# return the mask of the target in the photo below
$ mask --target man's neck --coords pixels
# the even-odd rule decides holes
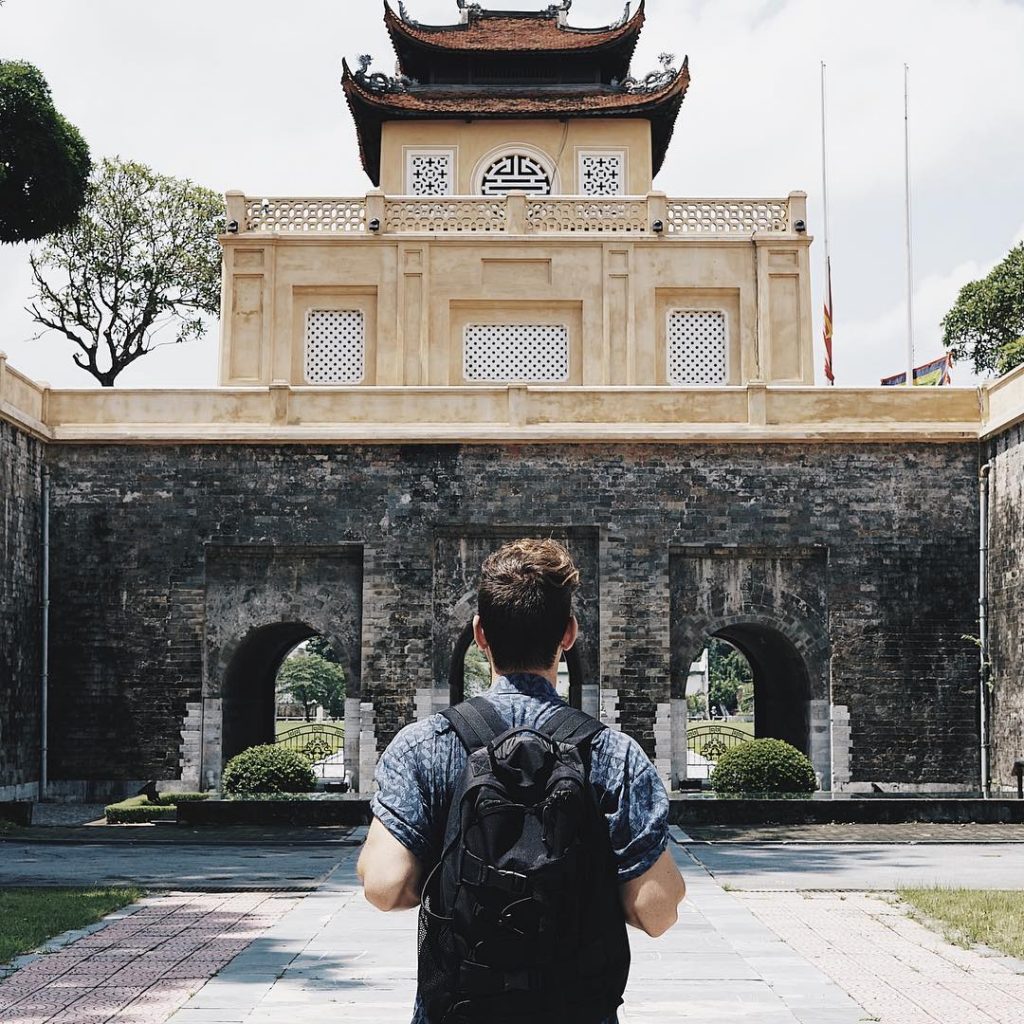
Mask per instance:
[[[552,687],[556,686],[558,679],[558,661],[552,666],[545,669],[520,669],[508,671],[496,668],[492,668],[492,684],[502,677],[506,677],[518,675],[529,675],[539,677],[545,679]]]

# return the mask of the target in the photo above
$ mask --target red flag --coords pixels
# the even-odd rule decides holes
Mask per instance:
[[[826,294],[824,306],[824,327],[823,331],[825,348],[825,364],[824,369],[825,375],[831,386],[835,382],[832,357],[833,323],[833,308],[830,259],[826,260]]]

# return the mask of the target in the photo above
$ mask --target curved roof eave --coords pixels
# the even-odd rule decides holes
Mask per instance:
[[[356,126],[363,166],[374,185],[379,185],[381,124],[385,121],[471,119],[511,120],[556,118],[631,117],[644,118],[652,122],[652,158],[654,175],[658,173],[665,157],[677,117],[690,82],[688,63],[663,87],[649,92],[607,92],[583,94],[560,93],[545,87],[542,95],[513,94],[494,89],[457,92],[446,98],[439,90],[392,92],[377,92],[362,85],[343,61],[343,89]]]
[[[486,39],[486,28],[478,27],[503,20],[513,20],[511,16],[530,12],[492,12],[474,21],[449,25],[422,25],[407,21],[391,7],[389,0],[384,0],[384,21],[399,59],[405,45],[437,51],[492,53],[518,51]],[[514,21],[533,22],[543,27],[547,44],[530,47],[533,52],[553,54],[591,52],[629,43],[630,57],[646,19],[645,0],[639,0],[636,11],[619,25],[590,28],[580,28],[562,25],[541,13],[537,18],[515,17]],[[466,37],[478,34],[485,38],[472,40],[472,45],[467,45]]]

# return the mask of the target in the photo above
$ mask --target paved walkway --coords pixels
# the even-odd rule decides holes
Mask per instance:
[[[170,1024],[283,1024],[299,1020],[304,1024],[408,1024],[415,990],[416,917],[413,913],[381,915],[365,902],[348,870],[342,868],[325,886],[307,898],[239,956],[171,1018]],[[632,930],[633,965],[622,1018],[623,1024],[666,1024],[689,1021],[713,1024],[855,1024],[865,1019],[863,1011],[842,989],[785,943],[679,850],[677,854],[688,878],[689,895],[676,928],[655,942]]]
[[[1021,1024],[1024,1020],[1024,963],[984,949],[963,949],[946,942],[941,935],[912,920],[891,895],[855,893],[743,893],[737,899],[792,948],[847,990],[873,1017],[888,1024]]]
[[[690,887],[677,927],[656,941],[631,930],[633,966],[622,1024],[849,1024],[874,1020],[889,1024],[1020,1024],[1024,1019],[1024,964],[978,950],[960,950],[906,916],[889,895],[858,892],[758,891],[767,881],[803,882],[867,880],[876,888],[901,864],[902,881],[918,885],[957,862],[979,872],[979,859],[997,847],[850,848],[772,845],[745,848],[687,843],[677,830],[675,852]],[[308,895],[249,892],[156,894],[112,918],[104,927],[31,962],[0,983],[0,1024],[371,1024],[408,1024],[415,985],[415,914],[380,915],[364,901],[355,878],[356,847],[334,845],[330,871]],[[191,877],[210,872],[200,861],[225,852],[222,848],[182,847],[175,856],[192,859]],[[694,857],[710,863],[720,852],[731,857],[717,882]],[[175,852],[162,846],[142,851],[144,867]],[[237,863],[235,882],[246,885],[245,863]],[[96,852],[86,849],[86,864],[96,867]],[[316,846],[295,854],[323,853]],[[8,858],[0,855],[0,878]]]
[[[724,844],[690,844],[685,848],[722,883],[735,888],[786,891],[815,889],[876,890],[890,891],[905,887],[945,886],[978,889],[1024,889],[1024,852],[1019,844],[1006,843],[921,845],[847,844],[784,844],[762,843],[748,845]]]
[[[256,892],[251,894],[173,894],[146,898],[133,907],[109,918],[106,925],[53,952],[36,957],[0,983],[0,1020],[6,1024],[66,1024],[161,1024],[206,982],[295,907],[298,898]]]

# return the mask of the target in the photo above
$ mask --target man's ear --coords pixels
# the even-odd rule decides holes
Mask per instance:
[[[489,654],[489,649],[485,634],[478,614],[474,615],[472,624],[474,639],[477,645],[485,654]]]
[[[569,651],[574,645],[578,637],[579,629],[578,622],[574,614],[572,615],[561,640],[560,645],[563,652]]]

